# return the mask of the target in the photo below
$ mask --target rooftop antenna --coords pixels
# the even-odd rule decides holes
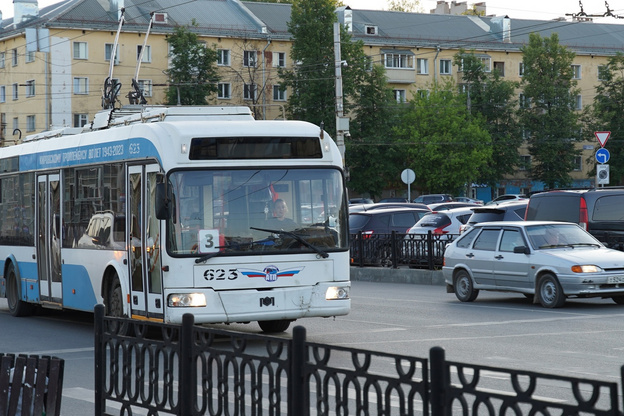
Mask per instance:
[[[110,109],[114,108],[114,103],[121,87],[121,84],[115,82],[112,77],[118,43],[120,32],[124,22],[125,7],[120,9],[119,25],[111,52],[110,61],[109,72],[104,84],[102,99],[102,109]]]
[[[145,37],[144,42],[139,55],[138,60],[136,65],[135,74],[132,80],[132,87],[133,89],[129,92],[128,96],[130,104],[147,104],[147,100],[146,100],[140,87],[138,83],[138,79],[140,68],[144,53],[146,49],[147,42],[154,20],[154,12],[151,12],[149,25]]]

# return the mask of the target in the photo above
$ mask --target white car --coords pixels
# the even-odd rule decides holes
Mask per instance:
[[[480,222],[446,247],[443,270],[448,292],[454,293],[460,301],[469,302],[476,299],[480,290],[490,290],[521,293],[547,308],[563,307],[567,297],[594,297],[611,298],[618,304],[624,304],[624,252],[607,248],[590,234],[574,223],[537,221]]]
[[[408,230],[408,234],[426,234],[430,231],[434,234],[438,235],[443,234],[460,234],[460,226],[466,223],[473,213],[471,207],[461,207],[440,211],[432,211],[431,213],[424,216],[412,227]]]

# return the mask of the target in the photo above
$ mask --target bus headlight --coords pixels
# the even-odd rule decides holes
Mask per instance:
[[[184,293],[182,294],[173,294],[169,295],[168,300],[168,307],[206,307],[206,298],[204,294],[200,293]]]
[[[326,300],[342,300],[349,299],[349,287],[329,287],[326,292]]]

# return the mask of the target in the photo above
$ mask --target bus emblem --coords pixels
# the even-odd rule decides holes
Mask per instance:
[[[268,282],[272,282],[276,281],[279,277],[293,277],[304,269],[303,267],[294,268],[280,271],[278,267],[273,265],[270,265],[265,267],[262,271],[258,270],[246,269],[238,269],[244,276],[251,278],[262,277]]]

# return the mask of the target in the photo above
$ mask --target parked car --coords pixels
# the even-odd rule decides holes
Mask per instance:
[[[412,201],[418,203],[430,204],[437,203],[448,202],[453,201],[453,196],[446,194],[428,194],[419,196]]]
[[[420,208],[385,208],[373,210],[354,212],[350,212],[349,217],[349,230],[350,234],[356,234],[361,232],[365,235],[370,236],[374,234],[389,234],[393,231],[404,233],[424,216],[430,212],[428,209]]]
[[[491,201],[486,203],[485,205],[497,205],[497,204],[509,202],[513,200],[518,200],[527,199],[528,197],[527,195],[523,194],[505,194],[499,196]]]
[[[375,202],[372,199],[368,198],[352,198],[350,199],[349,200],[349,205],[360,204],[371,204]]]
[[[474,207],[479,207],[479,205],[472,203],[462,202],[450,201],[452,202],[437,203],[428,205],[432,211],[443,211],[455,208]]]
[[[475,301],[480,290],[508,291],[521,293],[547,308],[562,307],[567,297],[610,297],[618,304],[624,304],[624,253],[607,248],[595,238],[576,224],[550,221],[482,222],[448,245],[444,254],[443,272],[448,292],[454,293],[461,302]]]
[[[363,204],[358,204],[349,206],[349,212],[355,212],[375,210],[379,209],[392,208],[417,208],[424,209],[428,211],[432,211],[427,205],[419,203],[400,203],[385,203]]]
[[[524,220],[527,207],[529,200],[525,199],[494,206],[482,206],[472,209],[473,213],[465,224],[460,228],[460,232],[465,232],[477,223],[500,221],[515,221]]]
[[[461,225],[465,224],[473,213],[470,207],[463,207],[437,212],[439,211],[433,211],[421,219],[409,229],[408,234],[427,234],[429,230],[434,234],[459,234]]]
[[[391,197],[387,198],[383,198],[378,201],[378,203],[407,203],[409,202],[407,198]]]
[[[453,197],[454,201],[461,202],[473,203],[479,205],[484,205],[484,201],[483,200],[475,199],[463,196],[459,196],[461,197]]]
[[[530,220],[542,220],[574,222],[578,224],[608,247],[624,251],[624,189],[593,189],[591,190],[576,190],[548,191],[532,195],[529,201],[525,219]]]

